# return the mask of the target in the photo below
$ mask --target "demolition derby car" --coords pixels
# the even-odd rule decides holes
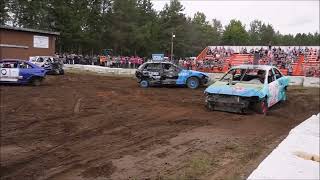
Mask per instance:
[[[33,56],[35,57],[30,57],[30,59],[29,61],[39,66],[44,68],[47,72],[47,74],[58,75],[63,75],[64,73],[63,67],[63,63],[59,61],[60,60],[51,56]]]
[[[27,61],[17,60],[0,60],[0,83],[6,83],[25,84],[29,84],[29,83],[35,86],[39,86],[46,75],[46,70],[34,64]]]
[[[207,108],[211,110],[217,110],[233,112],[244,113],[251,107],[259,113],[266,115],[269,108],[278,102],[286,100],[286,92],[289,81],[287,77],[283,76],[281,72],[276,67],[264,65],[242,65],[231,68],[221,79],[210,86],[205,91]]]
[[[152,85],[185,85],[191,89],[195,89],[202,85],[206,84],[210,78],[204,73],[200,72],[191,70],[187,70],[172,63],[163,61],[159,62],[155,61],[156,62],[147,62],[143,64],[138,68],[136,72],[136,76],[141,87],[145,88]]]

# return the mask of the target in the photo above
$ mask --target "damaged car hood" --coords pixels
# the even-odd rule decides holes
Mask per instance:
[[[216,94],[221,94],[230,95],[241,96],[246,97],[257,96],[261,98],[265,96],[264,84],[257,84],[239,83],[241,82],[234,84],[236,85],[228,85],[228,82],[217,81],[206,89],[205,92],[205,93]]]

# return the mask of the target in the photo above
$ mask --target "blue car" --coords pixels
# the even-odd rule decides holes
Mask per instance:
[[[206,85],[209,80],[209,76],[205,73],[191,70],[187,70],[174,64],[170,62],[162,61],[154,61],[152,62],[147,62],[143,64],[138,68],[136,72],[136,76],[141,87],[145,88],[154,85],[171,85],[186,86],[192,89],[195,89],[202,85]]]
[[[19,60],[0,60],[0,83],[4,83],[23,84],[31,84],[35,86],[39,86],[46,75],[46,70],[34,64],[27,61]]]
[[[235,112],[245,113],[248,108],[253,108],[257,112],[266,115],[268,108],[281,101],[287,100],[286,92],[289,82],[288,77],[284,76],[278,68],[272,66],[262,65],[240,65],[232,68],[218,81],[208,87],[205,91],[207,108],[211,110],[217,110]]]

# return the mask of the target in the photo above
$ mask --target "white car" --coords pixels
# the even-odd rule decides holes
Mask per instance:
[[[259,113],[266,115],[268,108],[280,101],[284,101],[287,99],[286,92],[289,81],[288,77],[283,75],[278,68],[272,66],[262,65],[241,65],[232,68],[218,81],[211,85],[205,90],[206,98],[206,105],[209,110],[217,110],[244,113],[249,107],[253,107]]]
[[[49,74],[54,74],[59,75],[64,74],[63,65],[63,63],[60,63],[58,59],[52,56],[32,56],[34,57],[30,57],[29,62],[31,62],[41,67],[48,71],[46,72]]]

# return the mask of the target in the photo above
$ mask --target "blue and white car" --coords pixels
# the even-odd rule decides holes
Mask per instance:
[[[30,62],[21,60],[0,60],[0,83],[4,83],[23,84],[31,84],[35,86],[39,86],[46,75],[46,70]]]
[[[199,71],[187,70],[174,64],[170,62],[162,61],[153,61],[151,62],[147,62],[143,64],[138,68],[136,72],[136,76],[141,87],[145,88],[154,85],[171,85],[186,86],[192,89],[195,89],[202,85],[208,84],[209,78],[207,74]]]
[[[208,87],[205,91],[207,108],[211,110],[220,110],[224,111],[245,113],[247,109],[251,107],[259,113],[266,115],[268,108],[281,101],[287,100],[286,92],[289,82],[288,77],[284,76],[278,68],[266,65],[241,65],[232,68],[218,81]]]

